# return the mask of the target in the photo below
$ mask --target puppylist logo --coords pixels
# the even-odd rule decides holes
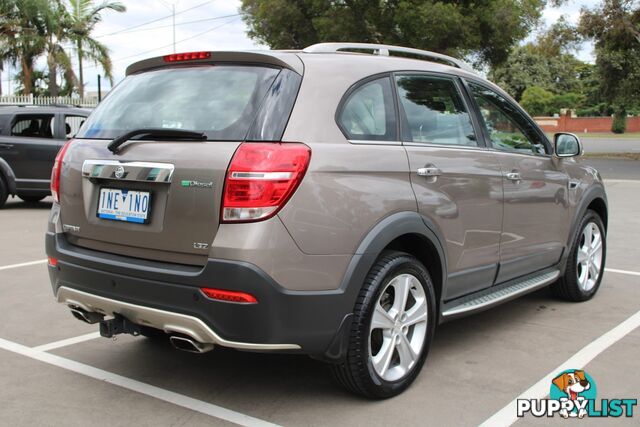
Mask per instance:
[[[538,417],[553,417],[557,414],[563,418],[606,417],[618,418],[623,417],[632,417],[637,404],[637,399],[596,399],[597,391],[595,380],[584,370],[569,369],[560,373],[551,381],[549,399],[517,399],[517,416],[522,417],[528,414]]]

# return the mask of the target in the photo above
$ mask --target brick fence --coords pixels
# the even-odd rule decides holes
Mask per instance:
[[[607,132],[611,132],[612,121],[612,117],[572,117],[568,115],[562,115],[559,117],[535,117],[534,119],[545,132],[570,132],[579,133],[586,132],[590,133]],[[640,132],[640,117],[627,117],[626,132]]]

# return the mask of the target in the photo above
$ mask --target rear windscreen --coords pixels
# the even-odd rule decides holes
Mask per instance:
[[[157,128],[180,129],[206,133],[209,140],[243,140],[257,113],[264,96],[278,74],[278,69],[254,66],[216,65],[160,69],[129,76],[118,85],[90,116],[77,134],[76,138],[112,139],[130,131],[143,128]]]

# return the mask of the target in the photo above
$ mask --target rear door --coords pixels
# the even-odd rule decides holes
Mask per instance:
[[[493,284],[499,260],[499,247],[502,222],[502,181],[500,165],[493,153],[479,144],[477,128],[458,81],[455,77],[416,73],[396,74],[395,79],[401,114],[402,140],[408,154],[412,185],[417,198],[419,211],[439,227],[445,239],[448,267],[448,275],[445,299],[450,299],[489,287]]]
[[[569,231],[568,204],[568,176],[559,160],[552,156],[552,147],[536,126],[516,105],[500,94],[488,87],[477,83],[469,83],[470,91],[479,108],[486,136],[500,162],[504,178],[504,223],[501,241],[501,261],[498,283],[551,266],[560,260]]]
[[[259,126],[262,130],[275,126],[273,121],[283,119],[276,111],[263,116],[260,108],[275,96],[271,88],[277,85],[279,94],[287,83],[282,80],[288,71],[273,67],[250,65],[214,64],[187,66],[180,64],[130,75],[114,89],[87,119],[66,154],[61,183],[61,220],[68,239],[72,244],[113,253],[147,259],[203,266],[218,227],[222,194],[227,167],[239,144],[245,140],[256,120],[261,117],[272,122]],[[122,145],[116,155],[106,148],[112,139],[132,130],[142,128],[166,128],[198,131],[206,134],[207,141],[153,140],[131,140]]]
[[[56,122],[54,114],[33,114],[16,114],[10,124],[10,128],[7,136],[1,140],[2,156],[10,165],[16,176],[18,190],[23,189],[48,189],[49,181],[54,160],[59,148],[59,141],[54,138]]]

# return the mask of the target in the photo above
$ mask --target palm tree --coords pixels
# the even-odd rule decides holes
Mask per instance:
[[[77,49],[79,72],[79,93],[80,97],[84,97],[83,59],[86,58],[100,64],[104,71],[105,76],[113,85],[112,66],[108,48],[90,36],[95,27],[102,19],[101,15],[104,11],[111,10],[118,12],[123,12],[127,9],[122,3],[115,1],[103,0],[101,4],[95,5],[93,0],[69,0],[70,4],[70,14],[72,25],[72,31],[71,38],[75,44]]]
[[[66,41],[70,40],[71,33],[70,29],[72,24],[70,16],[60,0],[51,0],[49,4],[48,8],[42,11],[43,21],[45,28],[45,51],[47,56],[48,76],[48,91],[50,96],[59,96],[59,87],[57,82],[58,66],[62,68],[66,82],[73,87],[77,85],[77,80],[69,57],[62,45]]]
[[[21,70],[21,81],[24,94],[32,93],[32,85],[35,59],[44,51],[45,45],[44,39],[45,29],[43,24],[41,11],[48,7],[48,0],[1,0],[0,5],[0,59],[14,66],[19,63]]]

